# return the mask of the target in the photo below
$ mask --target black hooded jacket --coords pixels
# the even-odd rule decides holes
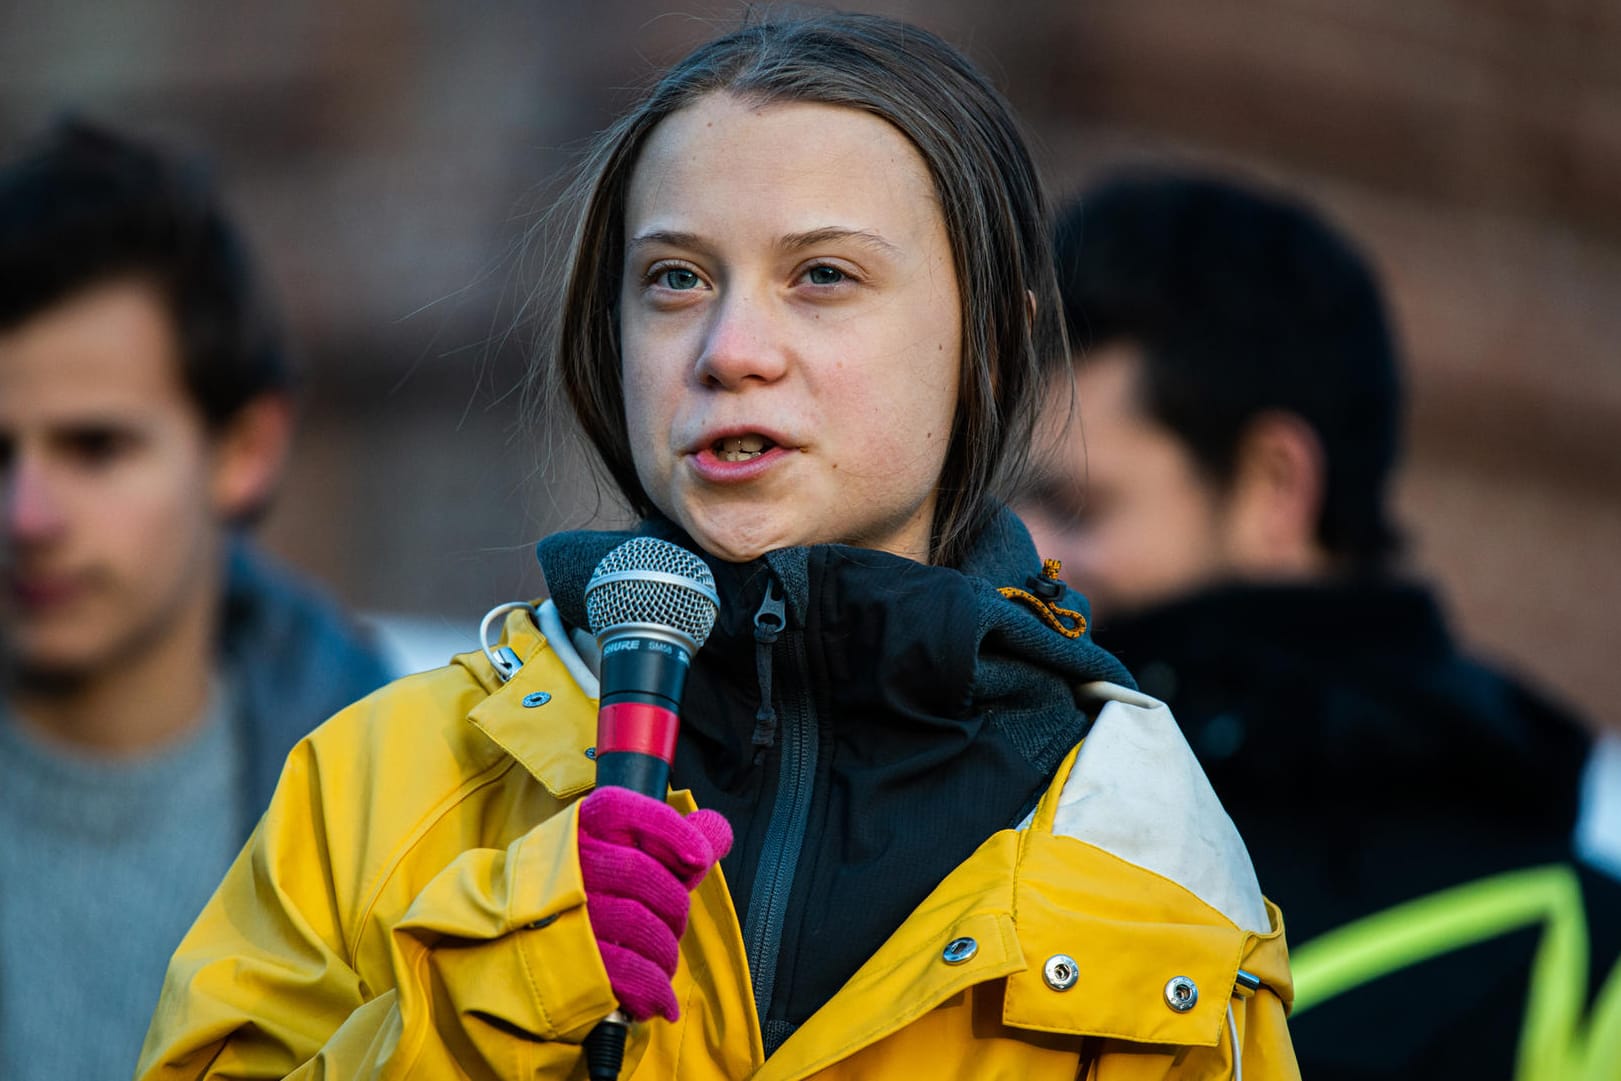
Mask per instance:
[[[1286,913],[1292,954],[1319,934],[1400,903],[1510,870],[1570,862],[1581,775],[1591,739],[1569,713],[1531,689],[1460,654],[1430,593],[1410,584],[1368,582],[1335,586],[1227,587],[1099,628],[1099,639],[1136,673],[1144,691],[1168,702],[1218,794],[1247,842],[1263,891]],[[1317,1081],[1345,1078],[1511,1077],[1540,928],[1525,928],[1380,978],[1290,1019],[1303,1077]],[[1621,889],[1584,869],[1595,988],[1615,963],[1621,920]]]
[[[835,545],[781,549],[744,565],[707,558],[721,597],[716,627],[694,661],[682,705],[682,725],[670,784],[728,818],[737,841],[722,865],[743,932],[768,1054],[829,999],[943,878],[995,831],[1014,826],[1030,811],[1088,722],[1074,699],[1074,686],[1097,679],[1135,686],[1120,664],[1085,636],[1065,637],[997,587],[1022,587],[1042,568],[1023,525],[1005,510],[985,529],[961,568],[930,566],[871,550]],[[554,603],[566,624],[585,627],[584,587],[595,564],[629,534],[571,532],[542,541],[538,553]],[[786,619],[780,634],[758,634],[757,615],[775,606]],[[701,551],[667,522],[654,521],[641,530]],[[1085,613],[1085,599],[1070,591],[1059,605]]]

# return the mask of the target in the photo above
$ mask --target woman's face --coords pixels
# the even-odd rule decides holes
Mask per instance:
[[[805,102],[757,106],[719,92],[665,118],[648,138],[628,186],[620,324],[627,417],[637,475],[653,503],[711,553],[729,561],[746,561],[774,548],[834,541],[926,560],[939,479],[955,416],[961,344],[958,292],[949,241],[926,164],[911,143],[885,120],[853,109]]]

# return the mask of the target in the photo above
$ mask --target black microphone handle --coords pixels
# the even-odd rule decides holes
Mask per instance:
[[[625,1046],[628,1034],[629,1020],[620,1011],[616,1010],[593,1028],[584,1041],[584,1051],[589,1081],[618,1081],[622,1067]]]
[[[598,754],[596,761],[596,786],[624,788],[655,799],[662,799],[668,789],[670,766],[657,755],[633,752],[606,752]]]
[[[660,742],[641,729],[637,716],[666,715],[665,723],[672,726],[665,749],[673,753],[673,726],[690,661],[685,651],[672,652],[661,642],[625,638],[605,649],[603,658],[596,771],[596,786],[618,786],[661,801],[668,790],[670,762],[647,748]],[[590,1031],[584,1044],[589,1081],[618,1081],[630,1022],[621,1010],[616,1010]],[[633,732],[609,735],[615,713],[632,715]],[[608,750],[605,744],[623,748]]]

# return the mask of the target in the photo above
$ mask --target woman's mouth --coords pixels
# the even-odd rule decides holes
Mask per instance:
[[[725,462],[745,462],[760,456],[776,446],[772,440],[756,434],[722,438],[715,441],[710,448],[718,460]]]
[[[687,460],[700,477],[711,483],[724,484],[748,483],[768,473],[786,457],[791,449],[771,437],[759,432],[744,432],[715,438],[689,455]]]

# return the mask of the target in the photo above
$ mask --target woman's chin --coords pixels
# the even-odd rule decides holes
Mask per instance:
[[[752,519],[735,520],[700,518],[693,516],[683,516],[677,520],[693,540],[707,553],[723,561],[733,563],[748,563],[775,549],[815,542],[801,537],[785,523]]]
[[[790,545],[758,542],[752,543],[737,543],[735,539],[730,539],[724,542],[717,538],[693,533],[693,539],[706,553],[725,562],[734,563],[746,563],[759,558],[769,551]]]

